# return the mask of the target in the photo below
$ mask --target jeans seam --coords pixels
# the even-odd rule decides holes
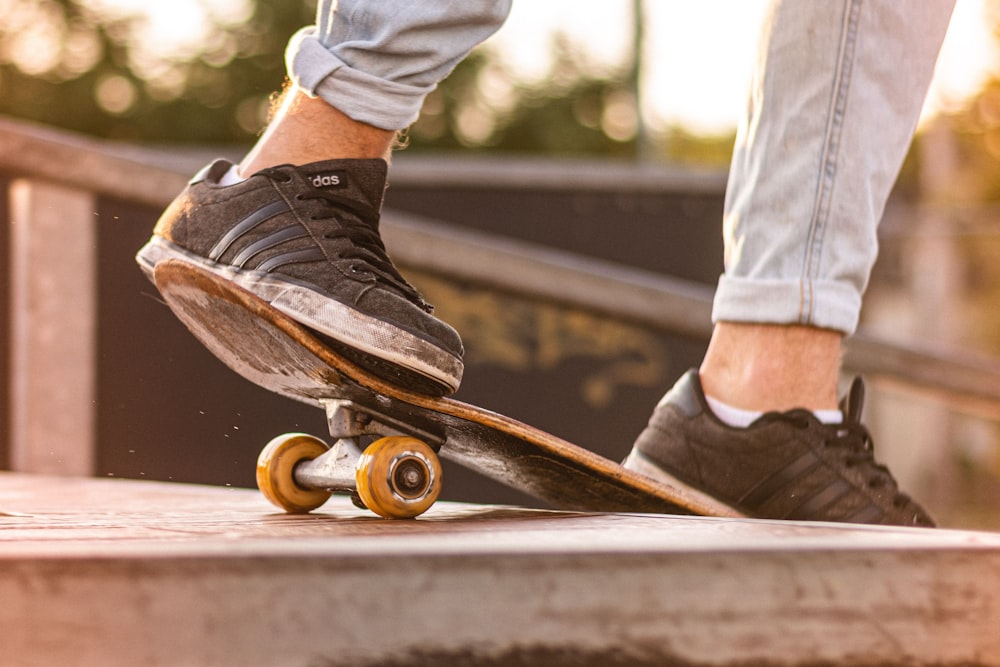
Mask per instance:
[[[800,285],[800,324],[810,324],[815,316],[815,290],[814,281],[820,269],[822,249],[829,217],[845,114],[858,38],[858,27],[862,0],[847,0],[833,88],[831,94],[828,121],[822,150],[816,195],[805,252],[802,281]]]

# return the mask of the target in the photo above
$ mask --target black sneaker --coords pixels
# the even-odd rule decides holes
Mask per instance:
[[[325,341],[373,373],[413,390],[439,395],[456,391],[463,373],[462,342],[454,329],[431,315],[433,309],[399,273],[388,256],[379,234],[379,216],[388,168],[384,160],[336,160],[264,169],[238,184],[222,186],[219,181],[233,165],[221,159],[204,168],[161,216],[148,243],[136,254],[138,263],[150,277],[156,264],[172,257],[193,263],[232,280],[320,335]]]
[[[919,505],[901,492],[888,470],[874,460],[871,437],[860,421],[864,389],[859,377],[844,402],[845,420],[840,424],[822,424],[811,412],[804,410],[765,414],[747,428],[730,427],[716,418],[707,404],[696,370],[684,375],[658,405],[646,429],[640,435],[624,463],[625,467],[662,481],[695,488],[756,518],[826,521],[932,527],[935,523]]]

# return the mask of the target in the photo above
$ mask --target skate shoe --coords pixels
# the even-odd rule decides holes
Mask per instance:
[[[841,424],[824,424],[807,410],[767,413],[745,428],[728,427],[713,414],[705,399],[697,371],[686,373],[661,401],[624,463],[625,467],[666,483],[688,485],[753,517],[764,518],[933,527],[932,518],[916,503],[901,491],[887,468],[874,461],[872,439],[860,421],[864,390],[861,380],[857,378],[842,406],[846,417]]]
[[[319,335],[325,342],[372,373],[408,389],[437,395],[455,392],[463,375],[462,344],[456,330],[431,315],[433,309],[393,266],[379,234],[379,217],[388,167],[383,160],[348,159],[317,162],[301,166],[286,165],[263,170],[232,186],[219,183],[233,165],[221,159],[204,168],[161,216],[150,239],[137,255],[137,262],[150,278],[157,263],[176,258],[195,264],[235,282]]]

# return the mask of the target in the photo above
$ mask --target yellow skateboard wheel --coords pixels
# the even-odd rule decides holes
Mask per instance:
[[[322,440],[310,435],[299,433],[288,433],[272,439],[261,452],[258,458],[256,473],[256,481],[261,492],[272,504],[290,513],[307,513],[323,505],[333,495],[328,491],[304,488],[295,482],[294,473],[295,466],[303,461],[315,459],[326,452],[330,447]]]
[[[415,438],[403,436],[392,436],[378,439],[367,447],[361,457],[356,470],[357,492],[363,503],[373,512],[385,518],[412,518],[425,512],[437,499],[441,490],[442,469],[437,455],[429,445]]]

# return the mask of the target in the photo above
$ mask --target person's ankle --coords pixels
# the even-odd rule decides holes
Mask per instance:
[[[812,411],[836,409],[838,402],[837,393],[842,335],[836,331],[796,325],[790,326],[744,323],[721,322],[716,325],[710,345],[699,371],[703,389],[707,395],[740,409],[763,411],[784,411],[802,407]]]
[[[397,133],[392,130],[386,130],[353,120],[321,99],[311,97],[297,87],[289,87],[275,103],[276,109],[268,126],[253,148],[240,163],[239,170],[245,177],[265,168],[285,164],[301,165],[324,160],[353,158],[390,160]]]

